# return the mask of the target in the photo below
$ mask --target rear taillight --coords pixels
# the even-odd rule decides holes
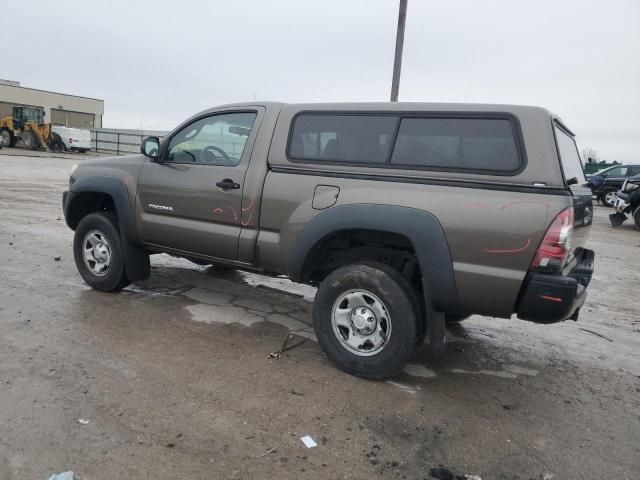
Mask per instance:
[[[553,221],[544,236],[536,252],[530,267],[532,270],[559,271],[565,264],[571,250],[571,244],[573,232],[574,216],[574,212],[573,207],[569,207],[558,214]]]

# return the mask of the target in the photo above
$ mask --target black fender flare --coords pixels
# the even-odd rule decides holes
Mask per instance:
[[[91,176],[81,178],[72,184],[67,195],[64,196],[63,207],[65,220],[70,229],[75,230],[76,225],[72,224],[69,210],[80,193],[99,193],[108,195],[112,198],[118,219],[118,226],[120,234],[127,277],[132,281],[139,281],[148,278],[150,274],[149,256],[140,243],[136,232],[134,212],[129,200],[128,190],[123,180],[115,178],[102,176]]]
[[[441,353],[446,345],[444,312],[456,312],[460,310],[459,298],[455,278],[452,258],[444,231],[440,223],[434,215],[427,211],[401,206],[370,204],[353,204],[331,208],[315,216],[303,229],[297,238],[289,258],[288,273],[292,280],[299,281],[302,277],[305,262],[315,245],[332,234],[341,230],[364,229],[384,231],[404,235],[410,240],[416,253],[422,274],[425,306],[428,320],[427,328],[431,347],[436,353]]]

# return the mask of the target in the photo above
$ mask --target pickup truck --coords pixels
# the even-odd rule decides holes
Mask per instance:
[[[594,252],[584,247],[593,216],[591,192],[587,185],[573,134],[557,116],[542,108],[510,105],[400,103],[289,104],[256,102],[215,107],[191,117],[162,139],[147,136],[138,155],[87,160],[72,169],[68,192],[62,196],[66,223],[74,232],[73,254],[81,277],[95,289],[114,292],[150,276],[149,255],[163,252],[204,263],[288,277],[293,281],[318,286],[313,308],[314,328],[321,348],[340,369],[367,378],[387,378],[399,372],[426,339],[434,354],[446,349],[446,324],[477,314],[549,323],[578,318],[593,271]]]
[[[91,150],[91,132],[85,129],[71,128],[60,126],[53,126],[52,129],[59,136],[65,151],[76,151],[83,153]]]

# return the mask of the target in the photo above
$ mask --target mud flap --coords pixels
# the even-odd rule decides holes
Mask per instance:
[[[625,214],[620,212],[615,212],[617,213],[610,214],[609,217],[612,227],[615,228],[621,226],[627,219],[626,215]]]
[[[148,253],[140,246],[137,245],[128,240],[121,230],[121,242],[127,277],[131,282],[146,280],[150,275],[150,262]]]
[[[445,314],[436,310],[433,305],[428,289],[423,276],[423,287],[425,306],[425,310],[427,325],[427,334],[429,341],[429,347],[435,356],[441,354],[446,350],[447,343],[446,340],[446,323]]]

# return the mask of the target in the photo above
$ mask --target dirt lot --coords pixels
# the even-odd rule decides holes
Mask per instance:
[[[389,382],[371,382],[348,376],[333,368],[312,338],[275,361],[266,357],[280,348],[289,328],[309,338],[311,290],[283,280],[204,268],[165,255],[152,258],[152,279],[118,294],[104,294],[87,288],[77,274],[71,252],[72,232],[65,227],[60,205],[73,159],[0,155],[0,479],[46,479],[50,474],[73,469],[81,479],[208,479],[429,478],[429,470],[441,464],[457,474],[478,474],[484,479],[640,479],[640,340],[638,251],[640,234],[631,224],[611,231],[604,207],[597,208],[589,246],[597,251],[597,268],[580,321],[544,326],[513,320],[473,317],[451,331],[449,352],[435,360],[423,351],[405,373]],[[310,434],[319,445],[308,450],[298,438]]]

